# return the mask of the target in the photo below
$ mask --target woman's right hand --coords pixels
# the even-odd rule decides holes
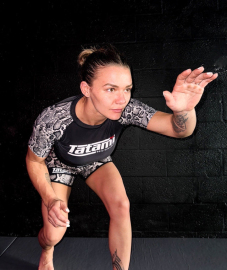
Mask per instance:
[[[53,190],[51,182],[49,176],[48,170],[45,163],[45,157],[38,157],[35,153],[34,154],[28,146],[28,151],[26,157],[26,163],[28,172],[31,180],[34,186],[39,193],[45,206],[47,207],[48,215],[48,221],[55,227],[69,227],[69,221],[62,211],[68,214],[69,210],[66,203],[66,202],[59,199]]]
[[[48,203],[47,209],[48,211],[48,221],[55,227],[68,227],[70,226],[70,222],[69,221],[62,213],[63,210],[65,213],[69,213],[69,210],[65,202],[57,198]]]

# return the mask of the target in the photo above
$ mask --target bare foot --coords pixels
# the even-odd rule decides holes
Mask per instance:
[[[41,256],[40,258],[38,270],[54,270],[53,261],[53,253],[54,247],[50,248],[52,249],[46,250],[42,250]]]

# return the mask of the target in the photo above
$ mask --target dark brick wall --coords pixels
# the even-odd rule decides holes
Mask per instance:
[[[45,5],[31,1],[12,3],[5,1],[1,4],[0,11],[3,21],[1,25],[0,54],[2,64],[1,79],[1,116],[0,151],[2,156],[0,175],[0,212],[1,216],[0,235],[25,236],[36,236],[42,223],[40,212],[40,199],[29,179],[24,165],[28,139],[31,133],[34,120],[43,108],[69,96],[79,93],[76,58],[82,46],[94,45],[104,42],[111,42],[128,57],[133,67],[133,76],[135,87],[133,96],[160,110],[169,112],[162,95],[162,90],[171,90],[178,74],[185,69],[198,67],[203,64],[207,71],[219,71],[219,78],[206,88],[204,96],[196,108],[198,119],[197,127],[193,135],[185,139],[168,138],[136,127],[129,127],[122,136],[113,158],[122,175],[127,192],[131,202],[131,212],[133,232],[133,237],[226,237],[227,215],[226,205],[227,193],[227,96],[226,91],[227,46],[226,41],[227,5],[225,0],[190,0],[180,1],[158,0],[137,0],[105,1],[82,0],[74,1],[57,1],[48,0]],[[70,201],[70,213],[71,226],[67,233],[68,236],[96,237],[107,237],[109,219],[106,210],[98,197],[79,179],[74,185]]]

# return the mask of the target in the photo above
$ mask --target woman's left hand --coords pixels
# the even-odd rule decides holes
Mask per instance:
[[[218,77],[217,73],[214,74],[210,72],[206,73],[203,73],[204,69],[205,68],[201,67],[194,70],[189,69],[181,73],[177,78],[176,83],[171,94],[169,91],[164,91],[163,94],[166,100],[167,106],[174,112],[189,111],[193,110],[200,100],[207,84],[208,84],[214,80]]]

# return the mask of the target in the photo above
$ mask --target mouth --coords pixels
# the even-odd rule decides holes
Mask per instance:
[[[122,113],[123,109],[112,109],[113,112],[118,113]]]

